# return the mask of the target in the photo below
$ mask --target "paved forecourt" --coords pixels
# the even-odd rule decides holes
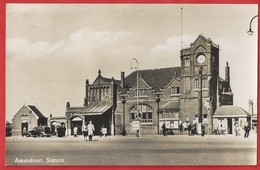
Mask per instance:
[[[93,141],[84,141],[82,136],[75,138],[71,136],[60,138],[55,137],[45,138],[7,137],[6,140],[6,161],[7,165],[26,165],[30,166],[45,165],[132,165],[171,165],[175,166],[182,165],[255,165],[257,161],[257,140],[256,135],[252,135],[248,138],[244,138],[241,136],[236,137],[229,135],[194,136],[175,135],[173,136],[142,136],[138,138],[134,136],[114,136],[102,137],[94,136]]]

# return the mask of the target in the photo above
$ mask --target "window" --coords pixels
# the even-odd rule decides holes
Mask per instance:
[[[145,112],[147,113],[143,113],[142,116],[142,122],[148,123],[152,122],[152,113],[150,112]]]
[[[180,87],[172,87],[171,90],[171,94],[180,94]]]
[[[189,67],[190,65],[190,59],[189,58],[185,58],[184,61],[184,65],[185,67]]]
[[[148,94],[148,90],[146,89],[138,89],[139,93],[138,94],[138,96],[147,96]],[[136,95],[137,97],[137,94],[135,94]],[[136,91],[134,92],[136,93]]]
[[[152,108],[146,105],[142,105],[142,104],[138,106],[139,115],[138,113],[137,115],[137,111],[136,106],[131,109],[130,112],[130,122],[137,120],[139,120],[143,123],[152,123]]]
[[[199,79],[195,79],[195,89],[199,89],[200,88],[200,84]]]
[[[202,88],[208,88],[208,83],[206,78],[205,77],[202,81]]]

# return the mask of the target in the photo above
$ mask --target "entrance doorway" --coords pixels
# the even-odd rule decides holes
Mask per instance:
[[[28,132],[28,122],[23,122],[25,123],[21,123],[21,134],[27,132]]]
[[[77,135],[82,135],[82,119],[79,117],[74,117],[71,121],[71,135],[73,135],[74,131],[73,132],[74,127],[77,127],[78,131],[77,129]]]
[[[232,118],[228,118],[227,121],[228,124],[227,131],[228,134],[232,134],[233,129],[232,128]]]

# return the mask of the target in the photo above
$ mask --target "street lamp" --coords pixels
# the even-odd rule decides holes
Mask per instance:
[[[201,126],[201,131],[202,129],[202,67],[201,65],[199,70],[200,82],[199,90],[198,103],[198,110],[199,116],[198,114],[199,118],[199,122]]]
[[[159,93],[156,97],[157,107],[158,121],[158,134],[160,134],[160,126],[159,121],[160,123],[159,112],[159,106],[160,98]]]
[[[255,16],[251,19],[249,27],[249,31],[247,31],[248,35],[253,35],[253,32],[251,27],[252,23],[253,20],[257,17],[259,16],[257,15]]]
[[[122,128],[121,135],[125,136],[126,135],[125,124],[125,105],[126,101],[125,96],[122,96],[121,100],[123,105],[123,123]]]
[[[138,109],[139,101],[139,96],[138,81],[139,77],[138,76],[138,62],[136,58],[132,58],[131,63],[131,68],[129,69],[133,69],[133,61],[137,62],[136,63],[136,67],[135,67],[137,75],[136,82],[136,89],[137,103],[136,108],[137,106],[137,113],[135,117],[136,120],[137,116],[139,116],[139,107]]]
[[[141,135],[141,116],[139,116],[139,106],[138,108],[139,104],[139,95],[138,80],[139,80],[138,73],[138,62],[136,58],[132,58],[131,63],[131,68],[129,69],[133,69],[133,61],[137,62],[136,63],[136,68],[135,66],[137,76],[136,77],[136,90],[137,102],[136,106],[137,112],[135,116],[135,120],[138,120],[139,119],[139,130],[137,130],[137,134],[139,138]],[[138,119],[137,118],[138,116]]]

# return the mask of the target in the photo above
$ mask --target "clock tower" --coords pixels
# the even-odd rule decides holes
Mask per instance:
[[[219,46],[213,43],[210,39],[206,39],[203,35],[199,35],[197,39],[192,43],[191,43],[189,48],[182,49],[180,54],[181,62],[181,82],[182,86],[180,99],[180,103],[181,109],[180,118],[185,121],[193,122],[198,123],[199,111],[199,107],[200,90],[202,90],[201,96],[202,104],[202,122],[206,127],[206,131],[212,134],[213,127],[213,123],[212,118],[217,106],[217,84],[219,73]]]

